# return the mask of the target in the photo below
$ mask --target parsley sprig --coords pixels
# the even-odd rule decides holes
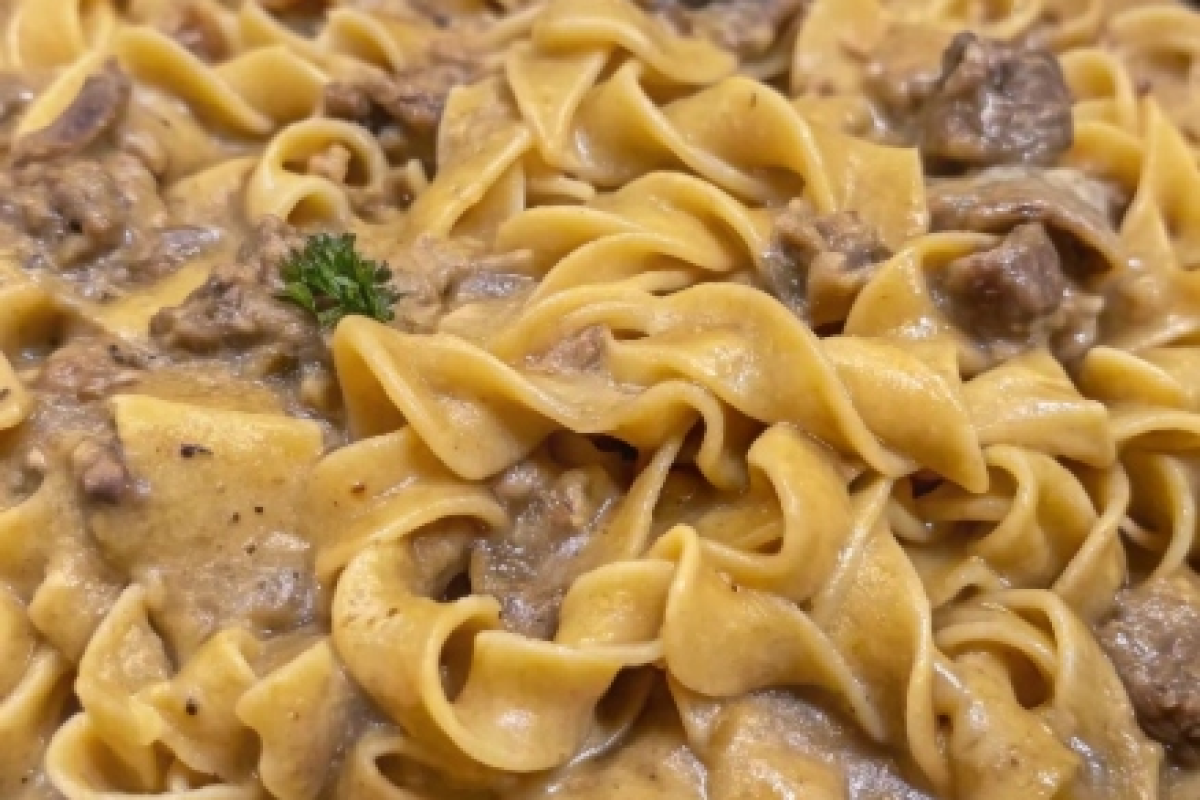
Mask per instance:
[[[355,250],[355,234],[347,233],[337,235],[321,233],[309,237],[302,249],[293,251],[280,269],[285,284],[281,297],[314,314],[323,328],[332,328],[346,315],[361,315],[385,322],[393,318],[392,306],[400,296],[389,284],[392,274],[386,266],[364,257]]]

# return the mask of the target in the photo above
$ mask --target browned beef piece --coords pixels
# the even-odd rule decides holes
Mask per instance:
[[[110,504],[117,504],[126,498],[133,489],[133,479],[124,460],[119,444],[114,437],[106,440],[88,437],[84,439],[73,451],[71,457],[71,467],[84,497],[94,502]]]
[[[365,72],[347,81],[331,81],[325,88],[324,113],[330,117],[350,121],[367,128],[375,135],[382,149],[394,163],[403,164],[414,159],[421,161],[428,175],[436,169],[436,145],[437,133],[449,94],[455,87],[470,84],[483,75],[483,66],[465,47],[459,52],[441,53],[451,48],[439,42],[432,49],[436,51],[427,63],[417,64],[393,76],[378,72]],[[389,179],[383,198],[351,195],[359,211],[379,222],[386,218],[389,208],[405,205],[411,200],[406,181]]]
[[[168,217],[155,180],[141,161],[125,153],[115,153],[100,159],[70,159],[33,163],[0,173],[0,223],[13,230],[12,246],[27,267],[66,270],[89,269],[81,285],[87,294],[103,294],[107,286],[161,275],[178,265],[178,261],[156,259],[156,253],[171,251],[178,254],[178,230],[162,228]]]
[[[447,97],[453,88],[472,82],[478,76],[478,65],[470,61],[447,61],[400,73],[391,81],[376,82],[369,90],[373,101],[381,107],[394,119],[402,123],[406,129],[420,135],[431,135],[435,133],[445,107]]]
[[[879,238],[877,231],[852,211],[817,216],[805,202],[796,200],[776,217],[772,250],[767,259],[767,280],[769,287],[783,303],[816,325],[843,320],[854,299],[872,276],[874,266],[892,255]]]
[[[119,503],[133,490],[132,480],[125,466],[104,400],[122,391],[131,391],[144,374],[151,357],[113,338],[105,336],[81,336],[73,339],[50,355],[43,364],[34,385],[39,397],[31,438],[40,452],[70,447],[68,463],[84,498],[101,503]]]
[[[776,220],[776,230],[782,244],[797,261],[810,262],[824,253],[834,254],[849,270],[857,270],[888,257],[890,252],[880,239],[876,230],[868,224],[853,210],[816,216],[795,213],[795,204]]]
[[[238,260],[253,272],[256,280],[276,290],[282,287],[281,269],[285,261],[295,252],[304,247],[307,237],[305,233],[277,217],[269,215],[262,218],[255,226],[247,239],[238,250]]]
[[[934,182],[928,188],[928,202],[933,230],[1005,233],[1021,222],[1042,222],[1051,232],[1065,257],[1070,249],[1068,268],[1073,273],[1087,274],[1120,267],[1124,261],[1121,245],[1113,227],[1111,213],[1088,182],[1072,177],[1064,170],[1045,171],[1027,168],[996,168],[966,178]]]
[[[317,323],[308,313],[278,298],[282,283],[279,273],[282,263],[291,252],[303,245],[304,235],[275,217],[267,217],[258,226],[250,239],[240,252],[236,263],[219,266],[205,283],[191,294],[182,305],[160,311],[151,321],[151,335],[164,348],[189,354],[208,354],[255,351],[264,359],[263,368],[268,372],[287,368],[307,360],[323,358],[324,349]]]
[[[980,354],[993,364],[1029,349],[1046,346],[1063,362],[1073,362],[1087,353],[1096,343],[1099,331],[1099,318],[1104,308],[1104,299],[1083,289],[1071,276],[1073,271],[1066,269],[1062,245],[1051,237],[1041,223],[1030,223],[1015,227],[996,247],[951,261],[932,282],[934,298],[954,323],[977,340]]]
[[[128,226],[128,204],[115,180],[99,161],[81,160],[63,163],[32,164],[9,173],[0,173],[0,219],[27,236],[37,244],[28,255],[39,260],[44,259],[65,267],[113,250],[124,242]]]
[[[333,81],[325,89],[325,112],[331,117],[353,121],[378,133],[390,126],[396,126],[402,134],[413,139],[430,139],[436,132],[449,94],[454,87],[471,83],[481,75],[481,67],[474,59],[464,56],[443,56],[430,64],[415,66],[391,76],[376,72],[370,72],[348,82]]]
[[[1147,734],[1166,745],[1178,760],[1189,766],[1200,765],[1200,579],[1187,567],[1166,579],[1158,580],[1118,594],[1115,615],[1098,630],[1099,640],[1108,654],[1128,692],[1140,722]]]
[[[958,164],[980,166],[1023,163],[1048,165],[1071,146],[1073,139],[1072,98],[1059,63],[1050,51],[982,39],[967,31],[957,35],[944,54],[942,74],[928,102],[924,106],[920,123],[919,146],[926,156]]]
[[[311,337],[310,324],[305,313],[296,307],[282,302],[241,265],[230,265],[217,268],[207,282],[193,293],[181,306],[161,311],[152,320],[151,333],[164,348],[195,354],[212,354],[225,350],[242,351],[261,346],[279,347],[288,353],[308,344]]]
[[[791,20],[809,6],[809,0],[636,0],[643,8],[662,17],[678,32],[684,35],[703,37],[744,58],[764,54],[783,33]]]
[[[87,78],[77,96],[55,121],[45,128],[23,136],[15,144],[12,156],[13,163],[19,164],[56,158],[79,153],[100,139],[113,125],[124,111],[131,93],[131,83],[113,60],[109,60],[101,72]]]
[[[469,574],[473,593],[494,595],[501,604],[503,622],[508,629],[532,637],[549,639],[557,629],[560,604],[575,577],[588,567],[582,553],[592,539],[600,533],[605,512],[617,490],[602,470],[573,470],[557,475],[533,459],[514,466],[498,479],[495,491],[514,508],[515,523],[512,528],[479,540],[472,555]]]
[[[383,121],[372,116],[377,111],[370,94],[361,82],[335,81],[325,85],[323,100],[325,113],[330,117],[352,121],[372,129],[376,128]]]
[[[948,308],[959,324],[985,339],[1027,339],[1056,312],[1062,304],[1068,285],[1054,244],[1039,223],[1018,226],[995,248],[955,260],[945,267],[942,284],[950,301]]]
[[[116,340],[106,337],[82,337],[72,339],[69,343],[53,352],[43,363],[35,385],[36,391],[80,405],[107,397],[122,387],[127,387],[136,381],[139,373],[147,364],[147,356]]]

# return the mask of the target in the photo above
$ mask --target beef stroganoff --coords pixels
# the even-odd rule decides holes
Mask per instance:
[[[23,799],[337,800],[762,798],[1182,800],[1200,796],[1200,580],[1194,570],[1200,466],[1200,85],[1200,11],[1160,0],[3,0],[0,128],[0,797]]]

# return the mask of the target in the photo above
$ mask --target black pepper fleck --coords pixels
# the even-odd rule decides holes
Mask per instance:
[[[180,445],[180,455],[184,458],[192,458],[199,455],[203,455],[208,456],[213,454],[212,450],[202,445],[196,444],[185,443]]]
[[[263,506],[256,506],[255,505],[254,510],[256,514],[263,514],[264,510]]]
[[[593,443],[597,450],[607,453],[613,453],[619,456],[623,460],[629,462],[635,461],[638,457],[638,450],[628,443],[614,437],[605,436],[601,435],[594,438]]]
[[[230,519],[232,523],[236,523],[240,522],[241,516],[239,512],[234,512]]]
[[[185,711],[190,716],[196,716],[199,711],[198,705],[193,699],[189,698],[185,703]]]

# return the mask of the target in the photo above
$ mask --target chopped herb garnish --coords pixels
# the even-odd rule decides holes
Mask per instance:
[[[347,233],[339,235],[317,234],[308,239],[303,249],[293,251],[281,269],[285,285],[281,297],[312,313],[323,327],[332,328],[346,315],[361,315],[385,322],[393,318],[392,304],[400,297],[389,284],[392,274],[385,265],[365,258],[355,250],[355,235]]]
[[[202,445],[185,443],[180,445],[180,455],[184,458],[192,458],[199,455],[209,456],[213,454],[212,450]]]

